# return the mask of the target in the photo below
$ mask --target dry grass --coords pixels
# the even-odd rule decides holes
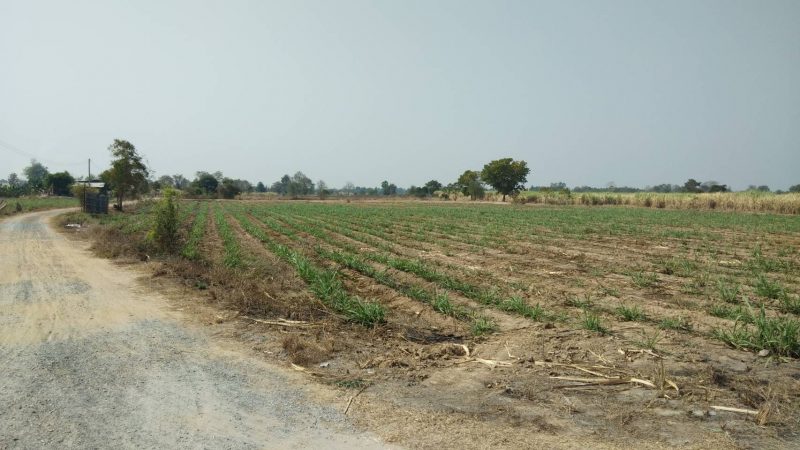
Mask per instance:
[[[780,194],[753,192],[719,193],[702,193],[698,194],[680,193],[618,193],[610,192],[588,193],[573,193],[554,191],[550,192],[538,191],[528,191],[520,194],[516,201],[520,203],[550,204],[563,205],[619,205],[674,209],[692,209],[752,212],[769,212],[783,214],[800,214],[800,193]]]
[[[297,334],[291,334],[284,337],[282,341],[282,347],[292,363],[303,366],[320,363],[330,358],[333,351],[333,342],[329,339],[322,339],[319,335],[314,337]]]

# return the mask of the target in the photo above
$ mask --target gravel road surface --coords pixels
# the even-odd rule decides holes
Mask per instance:
[[[0,448],[384,448],[376,437],[353,430],[338,408],[316,404],[311,390],[303,386],[294,373],[218,344],[210,332],[185,320],[181,312],[170,309],[165,298],[137,282],[137,273],[92,256],[82,243],[65,239],[48,225],[58,211],[17,215],[0,222]]]

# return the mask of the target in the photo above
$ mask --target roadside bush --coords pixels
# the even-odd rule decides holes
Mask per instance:
[[[178,209],[176,201],[177,191],[170,189],[166,189],[163,197],[152,210],[153,218],[153,225],[147,237],[149,241],[160,251],[170,253],[174,252],[177,247],[178,229],[179,225],[178,214]]]

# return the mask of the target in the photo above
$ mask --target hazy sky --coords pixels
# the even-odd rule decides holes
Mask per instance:
[[[489,160],[504,157],[527,160],[532,170],[529,183],[646,185],[695,179],[720,181],[740,190],[750,184],[767,184],[778,190],[800,182],[800,1],[492,1],[150,1],[0,1],[0,177],[23,168],[34,155],[51,169],[84,174],[87,157],[95,169],[108,166],[108,146],[116,137],[132,141],[159,175],[221,170],[227,176],[269,183],[298,170],[337,187],[347,181],[372,187],[385,179],[407,187],[433,178],[450,183],[465,169],[478,169]]]

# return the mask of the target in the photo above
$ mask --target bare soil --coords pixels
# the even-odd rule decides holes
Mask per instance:
[[[614,333],[604,335],[560,322],[537,323],[488,307],[481,312],[497,319],[499,331],[475,339],[463,326],[424,305],[370,282],[357,273],[343,270],[349,290],[377,299],[392,309],[387,324],[372,330],[346,323],[311,298],[291,268],[274,257],[232,221],[248,261],[260,269],[235,273],[221,269],[211,261],[193,265],[168,259],[135,264],[147,289],[162,291],[162,302],[200,321],[215,339],[222,339],[256,362],[287,367],[310,382],[318,401],[344,406],[352,423],[389,443],[422,448],[800,448],[800,364],[796,359],[767,357],[729,348],[708,335],[723,320],[707,315],[702,299],[682,295],[679,287],[690,280],[663,273],[653,289],[634,289],[617,268],[638,261],[643,265],[678,248],[680,241],[642,242],[629,238],[519,244],[515,249],[491,248],[476,253],[470,244],[451,241],[434,244],[416,242],[402,232],[394,243],[398,253],[441,264],[466,268],[480,268],[485,284],[524,286],[552,312],[580,313],[567,299],[612,285],[618,289],[615,295],[594,295],[593,304]],[[623,322],[613,317],[613,309],[622,304],[643,304],[650,322]],[[657,329],[655,319],[686,316],[695,328],[690,332]],[[304,233],[304,254],[313,258],[313,246],[325,244]],[[212,255],[222,251],[212,228],[205,252]],[[638,343],[655,335],[658,341],[653,351]],[[743,260],[743,249],[732,246],[731,260]],[[407,273],[391,273],[424,286],[425,282]],[[725,411],[714,407],[736,408],[759,414]],[[285,323],[277,319],[299,320],[303,323]],[[286,238],[274,233],[273,237],[289,244]],[[352,244],[358,243],[340,235],[339,239]],[[796,244],[797,236],[783,237]]]

